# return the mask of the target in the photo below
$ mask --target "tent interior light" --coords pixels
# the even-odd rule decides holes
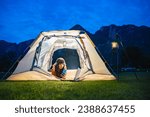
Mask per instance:
[[[66,44],[67,44],[65,40],[63,43],[64,48],[65,46],[66,48]]]

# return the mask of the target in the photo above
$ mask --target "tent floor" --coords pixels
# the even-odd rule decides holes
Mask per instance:
[[[39,72],[35,71],[28,71],[26,72],[20,73],[12,75],[10,77],[9,76],[7,80],[60,80],[60,79],[52,75],[49,75],[49,76]],[[112,75],[106,75],[94,74],[90,74],[92,75],[88,75],[83,78],[80,79],[84,80],[115,80],[116,78]],[[66,80],[74,80],[75,74],[76,74],[76,70],[68,70],[67,73],[65,81]]]

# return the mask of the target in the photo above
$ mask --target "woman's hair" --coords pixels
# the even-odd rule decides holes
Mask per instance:
[[[66,65],[66,63],[64,59],[60,57],[61,58],[59,58],[56,60],[56,64],[62,64]]]
[[[62,58],[58,58],[55,63],[55,68],[56,76],[61,77],[63,77],[61,75],[64,68],[63,66],[63,69],[59,69],[59,64],[63,64],[66,65],[65,60]]]

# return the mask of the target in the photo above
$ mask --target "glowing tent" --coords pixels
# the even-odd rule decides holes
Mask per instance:
[[[18,65],[13,73],[7,80],[58,80],[60,79],[52,75],[51,74],[48,70],[50,69],[52,65],[58,57],[63,57],[65,60],[68,68],[67,73],[66,80],[114,80],[116,79],[110,70],[107,65],[103,58],[97,50],[94,44],[89,37],[84,31],[76,30],[68,30],[64,31],[56,31],[42,32],[34,42],[30,46],[30,48],[26,55],[22,58]]]

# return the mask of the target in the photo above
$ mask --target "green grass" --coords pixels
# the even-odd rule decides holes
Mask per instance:
[[[74,99],[81,100],[81,99],[85,100],[89,99],[94,100],[101,100],[105,99],[105,100],[109,99],[114,100],[126,99],[131,100],[150,99],[150,73],[138,73],[138,80],[134,77],[133,73],[121,73],[120,76],[120,80],[112,81],[85,81],[81,82],[61,81],[1,81],[0,84],[0,99],[11,100],[17,99],[22,100],[27,99],[34,100],[34,99],[38,100],[42,99],[43,100],[66,100],[66,99],[70,100]]]

